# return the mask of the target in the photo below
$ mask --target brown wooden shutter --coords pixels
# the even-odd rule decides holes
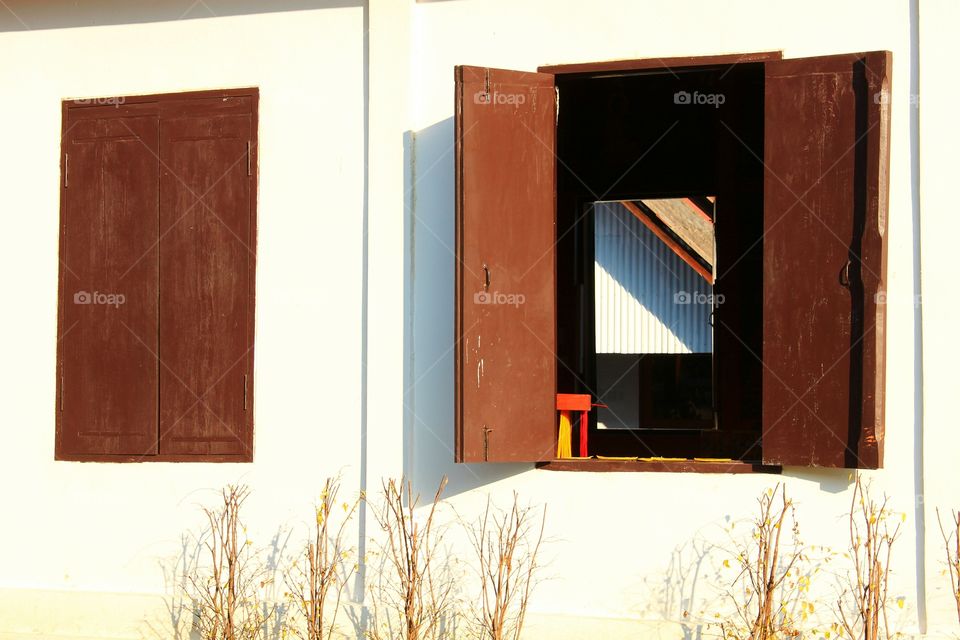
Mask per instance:
[[[62,171],[60,298],[60,325],[58,339],[58,457],[94,454],[154,455],[157,451],[158,308],[157,304],[158,116],[141,115],[145,109],[109,106],[71,107],[65,104]]]
[[[161,140],[162,178],[161,182],[160,347],[163,365],[160,371],[160,450],[162,455],[252,455],[253,274],[255,237],[253,219],[255,159],[254,102],[251,97],[216,97],[171,105],[162,121]]]
[[[884,418],[885,246],[889,129],[890,52],[875,52],[766,62],[764,182],[763,458],[765,463],[808,466],[878,468],[882,463]]]
[[[460,462],[503,461],[537,461],[554,458],[556,442],[555,379],[556,358],[555,299],[555,166],[556,94],[552,75],[463,66],[456,68],[456,363],[455,368],[456,460]]]

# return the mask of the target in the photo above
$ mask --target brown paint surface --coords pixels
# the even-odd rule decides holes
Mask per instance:
[[[556,425],[555,226],[555,158],[556,97],[552,75],[470,67],[456,68],[456,178],[457,182],[456,281],[456,460],[466,462],[493,461],[539,461],[554,457]]]
[[[93,112],[83,119],[65,117],[64,160],[63,219],[61,228],[60,321],[58,348],[58,449],[78,454],[90,453],[148,455],[156,453],[157,405],[157,271],[156,262],[158,165],[156,161],[159,118],[155,115],[117,117],[114,113]],[[105,296],[115,296],[113,305]]]
[[[254,274],[255,239],[257,89],[234,89],[203,92],[125,97],[102,101],[64,101],[61,206],[61,250],[56,459],[91,461],[248,461],[252,459]],[[76,291],[123,294],[122,305],[73,304]]]
[[[208,109],[163,120],[161,136],[162,177],[161,190],[160,344],[162,357],[160,376],[160,452],[166,454],[244,454],[250,443],[244,400],[250,343],[247,279],[252,259],[250,178],[247,174],[247,145],[252,134],[249,98],[233,98],[238,113],[211,114]]]
[[[875,468],[882,464],[884,307],[874,300],[884,291],[887,147],[889,115],[885,100],[876,96],[889,88],[890,53],[880,52],[769,62],[766,66],[764,218],[763,459],[767,464]]]

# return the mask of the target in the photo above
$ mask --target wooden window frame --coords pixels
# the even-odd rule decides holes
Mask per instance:
[[[536,408],[523,408],[498,417],[493,411],[465,412],[464,398],[476,394],[472,387],[480,388],[480,380],[468,377],[464,364],[471,361],[465,325],[461,322],[466,298],[476,285],[459,259],[465,243],[463,232],[466,202],[475,207],[482,199],[474,182],[464,189],[465,174],[476,172],[486,160],[481,156],[468,158],[463,140],[478,122],[468,118],[463,98],[471,91],[490,93],[507,87],[515,92],[528,91],[535,84],[550,84],[544,77],[531,81],[517,71],[468,67],[456,68],[457,100],[455,123],[457,198],[457,236],[456,325],[457,352],[455,366],[455,430],[457,462],[485,462],[528,461],[547,468],[565,470],[648,470],[734,473],[776,471],[784,464],[816,467],[881,468],[883,459],[884,421],[883,417],[885,312],[872,294],[881,294],[885,289],[886,239],[890,114],[885,102],[875,98],[890,89],[891,53],[876,51],[784,60],[780,51],[702,57],[632,60],[540,66],[534,75],[551,74],[557,87],[560,77],[575,78],[614,77],[636,71],[731,67],[741,63],[762,63],[765,77],[763,123],[767,135],[784,121],[809,123],[793,128],[811,133],[821,128],[838,129],[844,141],[855,130],[858,156],[854,169],[848,169],[847,153],[837,154],[837,163],[844,159],[843,170],[860,172],[857,180],[832,175],[840,194],[832,196],[838,213],[850,211],[851,220],[836,219],[842,229],[848,222],[861,237],[862,249],[853,268],[847,259],[846,278],[839,276],[839,283],[851,291],[850,313],[877,320],[875,326],[861,320],[859,341],[864,341],[862,360],[849,365],[858,369],[845,393],[852,399],[849,416],[838,411],[826,417],[791,414],[789,425],[773,418],[787,394],[782,387],[771,391],[769,383],[777,378],[775,372],[765,371],[761,421],[764,445],[760,460],[726,462],[711,459],[634,461],[630,460],[538,460],[528,457],[530,432],[540,433],[543,426],[535,417],[543,413],[538,391]],[[798,366],[782,355],[784,349],[770,340],[784,340],[764,314],[762,362],[767,366],[769,351],[793,382],[786,390],[805,389],[814,370],[810,361]],[[801,96],[816,89],[820,75],[841,77],[833,102],[849,119],[856,110],[856,129],[849,120],[834,127],[826,118],[825,108],[808,110]],[[800,186],[776,185],[768,175],[764,176],[764,194],[770,187],[779,199],[775,204],[763,200],[764,233],[781,212],[792,207],[783,192],[791,193]],[[477,432],[496,432],[485,424],[489,419],[499,427],[499,438],[504,438],[493,456],[487,457],[487,442],[467,448],[462,443]],[[776,256],[766,247],[763,254],[763,282],[777,282],[780,291],[783,287]],[[555,145],[555,132],[549,135],[526,126],[542,146]],[[496,333],[495,325],[479,326],[469,338]],[[817,274],[827,284],[835,254]],[[765,141],[762,161],[768,162],[768,147],[785,144],[778,138]],[[812,319],[825,331],[829,320],[822,314]],[[472,111],[470,118],[495,119],[499,116]],[[494,139],[504,133],[495,127],[484,134]],[[529,118],[530,108],[515,110],[518,117]],[[817,348],[829,357],[831,340]],[[523,270],[521,265],[505,265],[508,278],[512,269]],[[823,200],[826,189],[818,187],[814,196]],[[818,396],[817,381],[805,392]],[[511,452],[511,438],[524,443]],[[832,304],[837,305],[837,291],[831,287]],[[845,453],[838,455],[838,442],[845,442]],[[509,210],[500,215],[516,218],[518,212]],[[785,313],[778,307],[773,316],[777,319]],[[852,402],[862,403],[862,410],[853,408]],[[852,76],[852,87],[843,83]],[[798,250],[789,250],[796,261]],[[544,345],[556,349],[556,342]],[[766,310],[769,296],[762,301]],[[509,407],[518,404],[511,398]],[[505,186],[497,183],[492,190]]]
[[[255,87],[236,88],[136,95],[91,99],[69,99],[61,102],[60,196],[58,299],[55,428],[54,460],[58,461],[131,463],[146,462],[241,463],[254,462],[254,350],[256,295],[257,222],[259,161],[258,145],[259,129],[259,88]],[[245,276],[247,308],[244,320],[251,347],[245,356],[246,362],[244,433],[238,438],[243,450],[239,453],[163,454],[118,454],[76,453],[66,450],[62,440],[63,431],[62,394],[64,318],[63,308],[67,291],[65,285],[65,265],[63,259],[69,167],[64,146],[68,129],[70,111],[114,105],[118,109],[135,111],[155,104],[162,117],[163,111],[175,103],[188,104],[192,101],[239,97],[250,98],[250,138],[248,147],[247,166],[248,174],[251,178],[249,185],[249,256],[247,272]],[[162,437],[158,422],[157,446]],[[157,149],[161,173],[165,170]]]

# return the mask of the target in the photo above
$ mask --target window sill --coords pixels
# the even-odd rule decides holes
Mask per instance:
[[[66,454],[56,453],[55,460],[61,462],[88,462],[111,463],[125,463],[130,464],[155,462],[192,463],[253,463],[252,455],[246,454],[207,454],[147,455],[83,454]]]
[[[602,472],[661,472],[742,474],[747,473],[762,473],[779,474],[783,468],[779,466],[747,462],[737,460],[725,461],[685,459],[665,459],[661,460],[651,459],[604,459],[590,458],[588,459],[557,459],[537,464],[537,468],[553,471]]]

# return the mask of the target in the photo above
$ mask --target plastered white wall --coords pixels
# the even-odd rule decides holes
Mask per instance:
[[[471,514],[489,494],[501,503],[517,490],[526,501],[548,505],[549,579],[535,593],[536,637],[613,637],[659,634],[654,626],[613,627],[634,620],[679,620],[689,594],[667,577],[671,561],[687,561],[695,540],[717,536],[728,521],[749,516],[756,495],[780,479],[795,498],[807,540],[837,547],[845,545],[843,515],[849,506],[848,472],[786,469],[782,477],[650,473],[580,474],[532,470],[528,465],[453,465],[453,66],[457,63],[534,70],[538,64],[782,49],[787,57],[889,48],[894,53],[888,287],[887,468],[870,476],[908,518],[895,556],[892,595],[905,599],[896,626],[906,633],[949,628],[951,601],[943,593],[931,509],[958,503],[951,453],[956,451],[950,320],[955,303],[944,294],[922,314],[925,392],[920,396],[914,186],[923,182],[923,292],[949,291],[950,241],[956,228],[949,174],[955,139],[947,138],[956,101],[947,53],[956,18],[951,1],[924,3],[922,41],[911,43],[911,4],[889,1],[773,3],[374,0],[365,8],[346,2],[239,3],[244,8],[218,18],[187,2],[158,2],[124,22],[122,11],[93,2],[87,9],[53,3],[21,18],[55,22],[58,9],[71,17],[55,28],[22,29],[8,17],[0,34],[0,277],[5,292],[0,332],[0,481],[6,525],[0,529],[0,586],[9,605],[0,611],[0,630],[98,637],[140,637],[144,618],[163,615],[164,571],[184,532],[199,526],[198,505],[215,499],[215,490],[231,480],[254,488],[248,516],[253,536],[267,544],[279,527],[302,527],[323,476],[343,472],[347,492],[406,470],[424,494],[449,475],[449,503],[461,513]],[[245,465],[137,464],[137,466],[53,462],[60,100],[67,98],[214,88],[260,86],[255,463]],[[923,107],[922,181],[911,153],[911,51],[931,49],[929,75],[937,103]],[[920,398],[926,421],[916,422]]]
[[[875,492],[888,491],[896,508],[907,514],[894,561],[892,593],[904,600],[895,624],[906,633],[920,633],[927,613],[918,601],[942,576],[917,573],[918,560],[937,540],[918,538],[917,519],[925,517],[921,479],[934,474],[942,484],[950,466],[928,467],[921,476],[915,398],[919,377],[915,337],[914,169],[911,160],[911,6],[904,2],[715,3],[695,0],[681,3],[469,2],[420,3],[413,9],[413,127],[417,141],[414,186],[416,193],[414,311],[415,474],[425,488],[443,472],[451,476],[457,503],[474,503],[476,489],[504,498],[514,489],[530,500],[551,505],[549,531],[565,542],[550,568],[560,578],[541,585],[535,604],[539,610],[680,619],[681,608],[666,606],[651,584],[662,583],[673,553],[728,521],[748,515],[758,492],[780,479],[799,503],[798,512],[806,541],[842,549],[847,542],[843,515],[850,506],[849,472],[787,468],[781,477],[648,474],[561,474],[518,466],[450,465],[452,396],[452,300],[453,280],[453,174],[452,151],[453,65],[466,64],[534,71],[541,64],[779,50],[789,57],[884,49],[893,51],[893,76],[889,232],[886,469],[871,475]],[[938,496],[945,505],[958,499],[954,488]],[[941,620],[949,611],[942,599],[934,605]],[[940,119],[929,126],[939,135],[945,124]],[[827,594],[833,589],[832,579],[822,585]]]
[[[1,377],[6,411],[0,427],[5,446],[0,451],[0,482],[7,525],[0,534],[0,586],[85,591],[163,593],[165,588],[160,562],[177,552],[181,533],[201,523],[198,505],[214,501],[221,485],[243,481],[253,487],[248,520],[256,540],[266,544],[279,526],[307,521],[323,475],[342,472],[346,491],[356,493],[359,484],[360,352],[364,135],[363,8],[346,6],[289,11],[263,12],[214,18],[175,20],[178,3],[168,2],[141,9],[171,19],[95,27],[47,29],[0,33],[0,116],[7,153],[3,154],[2,218],[11,226],[0,242],[0,269],[11,303],[4,303]],[[110,96],[247,86],[261,88],[255,379],[255,464],[85,464],[53,461],[54,375],[56,316],[60,103],[64,98]]]

